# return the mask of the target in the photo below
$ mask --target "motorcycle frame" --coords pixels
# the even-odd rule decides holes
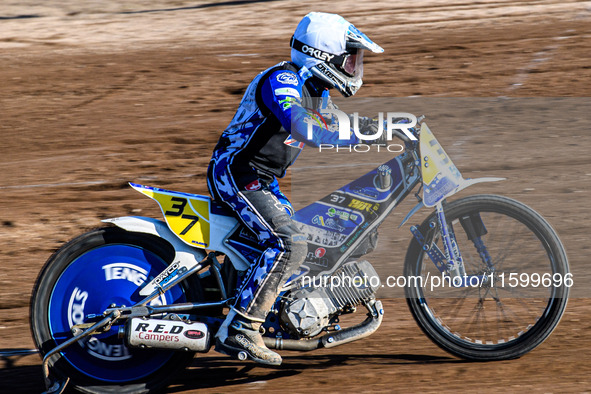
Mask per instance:
[[[208,254],[203,250],[184,242],[161,220],[144,217],[121,217],[102,220],[104,222],[113,224],[127,231],[151,234],[160,237],[172,245],[176,253],[172,264],[178,264],[176,271],[165,269],[140,291],[143,299],[131,307],[114,307],[106,309],[102,315],[91,315],[86,318],[94,319],[110,315],[116,310],[121,312],[117,320],[138,316],[147,316],[155,314],[184,312],[214,306],[229,305],[233,298],[228,296],[228,292],[222,280],[216,255],[221,254],[228,256],[237,270],[246,270],[250,264],[246,258],[227,244],[226,240],[242,226],[236,218],[225,215],[217,215],[209,222],[216,223],[215,231],[224,234],[211,244],[211,248],[217,251]],[[405,153],[396,157],[387,163],[395,161],[400,163],[403,173],[404,187],[391,190],[381,201],[386,201],[386,208],[372,224],[366,228],[363,232],[334,265],[334,269],[321,273],[325,275],[333,271],[355,251],[355,246],[362,242],[372,230],[376,229],[400,202],[404,200],[417,185],[423,180],[421,168],[425,163],[421,158],[419,148],[420,144],[410,140],[404,133],[393,133],[407,145]],[[210,272],[214,275],[223,299],[213,303],[188,303],[158,306],[146,306],[150,302],[176,285],[206,267],[210,267]],[[481,178],[464,180],[462,177],[457,187],[434,205],[442,235],[445,256],[448,261],[446,268],[460,275],[465,272],[461,255],[455,244],[455,238],[446,225],[443,204],[446,198],[475,183],[500,181],[505,178]],[[399,227],[403,225],[421,208],[425,206],[424,199],[419,196],[420,189],[415,195],[419,202],[405,217]],[[420,117],[418,121],[421,131],[416,134],[420,138],[427,129],[423,121],[424,117]],[[433,263],[441,270],[432,256]]]
[[[222,254],[228,256],[237,270],[246,270],[251,263],[244,256],[227,243],[228,238],[242,227],[236,218],[227,215],[211,213],[215,216],[209,222],[215,225],[211,233],[222,234],[211,242],[209,249],[218,251],[209,253],[183,240],[162,220],[144,217],[121,217],[103,220],[127,231],[150,234],[162,238],[171,244],[175,251],[174,259],[170,266],[158,275],[139,292],[143,299],[130,307],[112,305],[99,315],[88,315],[86,319],[99,321],[72,326],[73,337],[53,349],[44,356],[42,367],[47,389],[56,383],[49,376],[49,362],[51,358],[81,339],[95,333],[107,331],[115,324],[122,324],[129,318],[167,313],[189,312],[204,308],[225,306],[229,306],[234,297],[229,297],[221,276],[216,256]],[[420,209],[425,206],[434,207],[438,223],[440,227],[447,264],[442,264],[443,255],[426,252],[438,269],[442,271],[447,270],[454,276],[465,275],[462,259],[453,234],[447,227],[443,204],[446,198],[476,183],[500,181],[505,178],[481,178],[464,180],[461,176],[456,177],[453,190],[446,193],[434,204],[426,204],[425,197],[426,184],[423,178],[423,167],[428,168],[428,158],[433,159],[427,151],[436,149],[423,144],[423,136],[428,133],[432,134],[420,116],[417,123],[421,130],[416,132],[420,142],[412,141],[404,134],[395,130],[393,134],[405,142],[406,152],[384,164],[398,163],[401,170],[403,188],[395,187],[383,196],[379,203],[386,203],[386,207],[380,213],[377,219],[364,229],[357,239],[333,265],[333,268],[319,274],[328,275],[355,252],[355,247],[365,240],[372,231],[377,228],[396,206],[406,198],[416,186],[422,183],[423,199],[419,194],[420,190],[414,194],[419,202],[406,216],[398,227],[403,225]],[[206,267],[210,267],[210,272],[215,278],[223,299],[216,302],[190,302],[170,305],[152,306],[146,305],[151,301],[173,287]],[[366,305],[370,316],[361,326],[364,330],[362,337],[369,335],[380,325],[383,313],[379,300]],[[342,340],[335,342],[335,336],[326,336],[316,340],[303,340],[308,344],[302,346],[300,350],[311,350],[318,347],[315,342],[322,342],[325,347],[331,347],[359,339],[359,335],[353,338],[347,330],[342,330]],[[413,226],[410,231],[423,247],[422,234]],[[445,165],[451,161],[443,151]],[[267,338],[266,342],[270,345],[277,339]],[[283,345],[276,342],[274,347],[280,349]],[[186,196],[201,197],[182,193],[178,193]],[[372,175],[377,169],[363,176]],[[442,147],[436,152],[441,155]],[[141,185],[132,185],[135,189]]]

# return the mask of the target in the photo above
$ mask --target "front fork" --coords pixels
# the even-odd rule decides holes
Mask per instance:
[[[440,228],[445,255],[447,259],[446,268],[452,279],[456,277],[462,278],[466,278],[466,273],[463,260],[456,241],[455,235],[448,226],[441,200],[436,206],[436,213]]]
[[[412,234],[438,269],[443,275],[448,274],[451,282],[457,287],[464,287],[475,283],[482,284],[490,280],[495,269],[492,259],[484,242],[482,236],[487,234],[487,230],[479,214],[473,214],[460,218],[460,223],[465,231],[469,240],[473,242],[474,246],[486,268],[481,275],[477,275],[467,276],[464,261],[458,246],[454,231],[448,224],[445,215],[442,203],[441,201],[435,206],[437,220],[440,230],[444,250],[443,253],[435,243],[428,244],[423,235],[415,225],[411,227]],[[433,221],[429,223],[430,229],[434,229],[438,224]]]
[[[436,206],[436,215],[440,230],[444,249],[443,253],[435,243],[428,244],[417,226],[412,226],[411,229],[412,234],[435,265],[442,274],[448,274],[453,283],[457,283],[458,280],[463,281],[466,277],[466,273],[463,260],[457,244],[454,232],[448,227],[441,201]],[[434,222],[428,224],[432,230],[438,225]],[[453,281],[456,277],[461,278]]]

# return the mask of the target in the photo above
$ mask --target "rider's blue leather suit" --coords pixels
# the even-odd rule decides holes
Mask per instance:
[[[306,238],[296,228],[290,216],[293,212],[290,202],[279,189],[276,177],[283,177],[287,168],[295,161],[305,143],[317,146],[321,143],[340,145],[356,144],[360,142],[354,134],[348,140],[340,140],[338,132],[331,131],[309,110],[320,108],[321,96],[328,97],[326,89],[306,69],[298,70],[292,63],[283,62],[260,73],[249,85],[234,117],[221,136],[213,154],[208,170],[208,185],[210,192],[215,199],[226,204],[257,237],[266,250],[247,272],[239,288],[234,308],[239,313],[252,320],[263,321],[278,294],[279,289],[303,261],[307,252]],[[308,121],[313,123],[312,138],[308,139]]]

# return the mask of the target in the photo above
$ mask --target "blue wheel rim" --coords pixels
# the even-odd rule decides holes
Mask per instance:
[[[87,314],[100,314],[112,304],[131,306],[142,299],[138,292],[142,284],[150,280],[161,272],[168,265],[154,253],[138,246],[125,244],[109,244],[91,250],[74,259],[60,276],[51,293],[48,310],[49,324],[52,337],[58,345],[72,337],[71,328],[74,324],[84,323]],[[126,347],[123,340],[117,337],[119,326],[114,326],[108,332],[90,337],[66,349],[62,355],[71,365],[82,373],[93,378],[108,382],[125,382],[140,379],[158,370],[173,356],[174,352],[141,350]],[[154,301],[150,305],[168,304],[187,301],[181,286],[176,286]]]

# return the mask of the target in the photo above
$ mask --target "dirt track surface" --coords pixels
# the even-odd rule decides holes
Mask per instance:
[[[100,219],[126,215],[161,216],[154,203],[125,186],[128,180],[191,193],[207,193],[203,176],[215,142],[230,119],[248,82],[261,70],[289,57],[288,41],[299,19],[310,10],[339,12],[386,49],[384,54],[367,56],[362,97],[498,97],[591,97],[591,3],[574,1],[505,1],[451,2],[435,0],[415,2],[357,1],[325,2],[319,7],[312,1],[226,2],[172,1],[84,2],[51,0],[40,5],[33,1],[5,1],[0,8],[0,137],[0,249],[3,255],[0,276],[0,349],[33,348],[28,327],[28,301],[36,275],[51,252],[72,237],[100,224]],[[547,342],[519,360],[495,363],[468,363],[444,354],[419,331],[401,299],[387,300],[384,324],[371,338],[342,347],[305,354],[284,352],[284,366],[275,370],[235,362],[213,353],[195,359],[191,368],[174,382],[169,392],[266,390],[317,391],[488,391],[581,392],[591,388],[591,326],[587,270],[591,162],[588,157],[591,135],[588,123],[576,122],[546,129],[526,116],[503,131],[475,133],[451,129],[437,135],[465,176],[504,176],[508,182],[479,188],[473,192],[494,192],[522,200],[543,214],[555,227],[565,244],[579,292],[570,302],[562,322]],[[16,360],[14,367],[0,369],[0,392],[40,392],[43,388],[39,358],[32,356]],[[402,259],[410,234],[402,228],[388,241],[399,259],[389,269],[401,273]],[[577,100],[578,114],[589,116],[590,98]]]

